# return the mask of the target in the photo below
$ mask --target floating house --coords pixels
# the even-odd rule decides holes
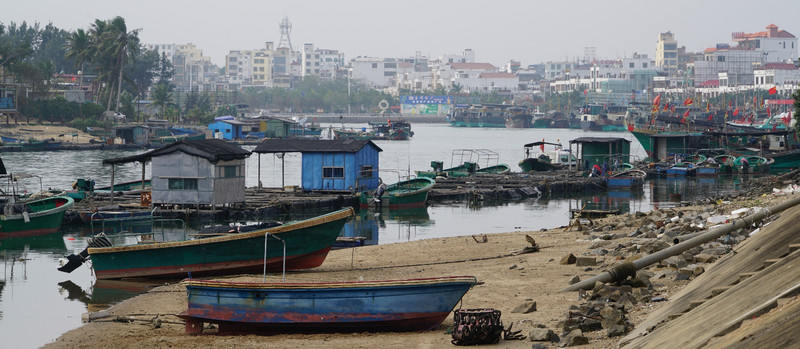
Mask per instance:
[[[220,117],[214,119],[216,120],[208,126],[212,133],[212,138],[218,139],[231,140],[240,139],[244,138],[248,133],[259,132],[259,126],[258,122],[249,122],[236,120],[231,116]]]
[[[375,189],[378,185],[379,153],[383,150],[369,140],[320,140],[298,139],[266,139],[256,147],[253,152],[259,154],[259,165],[261,153],[277,153],[300,152],[302,157],[302,189],[306,191],[361,191]],[[259,184],[260,182],[260,165],[259,167]]]
[[[610,166],[616,162],[625,163],[630,161],[630,141],[624,138],[610,137],[580,137],[570,141],[570,152],[574,154],[578,154],[578,170],[586,171],[590,169],[595,165],[601,166],[604,162]],[[577,148],[573,151],[573,145]]]
[[[699,149],[709,147],[703,145],[705,140],[702,133],[661,133],[650,135],[651,140],[650,143],[651,149],[646,149],[651,155],[652,160],[656,162],[665,161],[675,155],[686,157],[696,153]]]
[[[151,196],[152,204],[209,205],[213,206],[245,202],[245,160],[252,153],[234,144],[219,139],[203,139],[201,140],[183,140],[138,155],[104,160],[103,163],[112,165],[112,187],[114,183],[114,165],[136,162],[142,163],[142,179],[144,180],[144,164],[151,160]]]

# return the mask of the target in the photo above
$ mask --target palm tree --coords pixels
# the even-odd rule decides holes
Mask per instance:
[[[172,101],[174,96],[173,93],[172,88],[169,84],[165,83],[157,83],[153,88],[151,95],[152,101],[149,105],[159,107],[163,115],[165,111],[167,106],[173,105]]]
[[[112,60],[110,57],[105,56],[102,47],[102,39],[108,29],[108,22],[102,20],[96,19],[91,25],[88,33],[90,42],[88,54],[97,74],[96,81],[107,81],[110,90],[110,78],[109,80]],[[96,102],[99,104],[99,97],[103,89],[102,83],[100,84],[95,94],[97,98]]]
[[[108,22],[108,29],[103,36],[102,40],[104,52],[108,53],[110,57],[115,57],[115,70],[118,75],[116,80],[117,88],[117,102],[114,111],[119,112],[124,62],[137,54],[140,48],[138,35],[139,29],[128,31],[125,21],[122,17],[117,16]],[[111,95],[110,93],[107,109],[110,112]]]
[[[83,84],[85,62],[90,58],[90,36],[82,29],[77,29],[75,32],[71,33],[69,37],[67,38],[68,42],[66,49],[65,58],[74,59],[76,69],[80,65],[80,79],[79,88],[82,92]],[[82,118],[82,103],[81,102],[79,114]]]

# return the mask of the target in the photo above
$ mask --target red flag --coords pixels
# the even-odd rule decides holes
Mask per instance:
[[[688,97],[683,103],[684,106],[692,105],[693,103],[693,99],[692,97]]]
[[[543,153],[544,151],[545,145],[543,144],[545,143],[543,143],[540,145],[540,149]],[[542,141],[543,142],[545,141],[544,137]]]
[[[653,103],[654,106],[658,106],[660,103],[661,99],[661,95],[659,94],[654,98]]]
[[[707,101],[707,105],[706,110],[708,113],[710,110],[710,102]]]
[[[687,118],[689,114],[689,110],[687,109],[685,113],[684,112],[683,116],[681,120],[681,123],[685,123]]]
[[[733,111],[733,116],[734,116],[738,115],[740,111],[738,107]]]
[[[708,121],[712,121],[713,119],[713,114],[711,114],[709,113],[708,117]]]
[[[769,95],[773,95],[777,93],[777,89],[776,86],[774,86],[768,90],[769,94]]]
[[[670,106],[668,101],[667,105],[666,103],[664,107],[662,110],[665,111],[670,110]]]
[[[771,113],[769,107],[767,107],[766,110],[767,110],[768,118],[771,118]]]
[[[791,111],[789,111],[787,116],[783,118],[782,119],[786,126],[790,126],[789,125],[791,118]]]
[[[584,92],[584,94],[587,94],[588,93],[588,89],[585,89]]]

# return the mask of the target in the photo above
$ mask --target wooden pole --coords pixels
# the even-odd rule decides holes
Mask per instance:
[[[282,167],[282,187],[285,191],[285,176],[284,172],[285,166],[285,153],[281,153]]]
[[[142,179],[142,184],[141,188],[143,192],[145,188],[145,166],[146,162],[144,160],[142,163],[141,174],[142,174],[141,181]]]
[[[111,192],[111,204],[113,204],[114,200],[114,190],[115,170],[115,166],[113,163],[111,166],[111,182],[110,186]]]
[[[258,153],[258,162],[257,169],[258,187],[259,189],[262,188],[261,175],[261,153]]]

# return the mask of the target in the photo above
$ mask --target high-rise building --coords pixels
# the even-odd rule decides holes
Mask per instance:
[[[661,67],[666,71],[675,72],[678,68],[678,45],[673,33],[669,32],[659,33],[656,50],[655,61],[656,66]]]

